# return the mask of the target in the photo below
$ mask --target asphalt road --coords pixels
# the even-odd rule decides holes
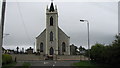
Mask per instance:
[[[59,68],[65,67],[66,68],[66,67],[70,68],[71,67],[73,63],[80,62],[75,60],[61,61],[55,61],[51,60],[47,60],[45,61],[20,61],[23,62],[29,62],[31,64],[31,68],[46,68],[44,67],[48,68],[52,68],[61,67]],[[72,68],[73,68],[73,67],[72,66]]]

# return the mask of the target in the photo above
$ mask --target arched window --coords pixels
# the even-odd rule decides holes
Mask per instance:
[[[66,45],[64,41],[62,44],[62,52],[65,52],[66,50]]]
[[[51,15],[50,20],[50,26],[53,26],[53,17]]]
[[[40,46],[40,52],[43,52],[43,43],[41,41]]]
[[[53,32],[51,30],[50,35],[50,41],[53,41]]]
[[[50,55],[53,55],[54,54],[54,50],[51,46],[49,53],[50,51]]]

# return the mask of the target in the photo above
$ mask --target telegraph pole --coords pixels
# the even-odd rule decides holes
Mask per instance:
[[[1,10],[0,14],[1,12],[0,18],[1,16],[0,23],[0,68],[2,67],[2,48],[3,36],[4,24],[5,13],[6,1],[7,0],[2,0],[0,1],[1,3],[0,2],[1,6],[0,4],[1,8],[0,10]]]

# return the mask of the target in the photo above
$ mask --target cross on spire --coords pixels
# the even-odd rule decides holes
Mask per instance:
[[[51,2],[50,9],[49,11],[51,12],[52,11],[53,12],[54,11],[54,7],[53,2]],[[52,1],[53,1],[54,0],[50,0]]]

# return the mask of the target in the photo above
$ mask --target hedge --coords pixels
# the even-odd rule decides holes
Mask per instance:
[[[12,62],[12,56],[8,54],[3,54],[2,57],[2,64],[4,64],[2,65],[7,64]]]

